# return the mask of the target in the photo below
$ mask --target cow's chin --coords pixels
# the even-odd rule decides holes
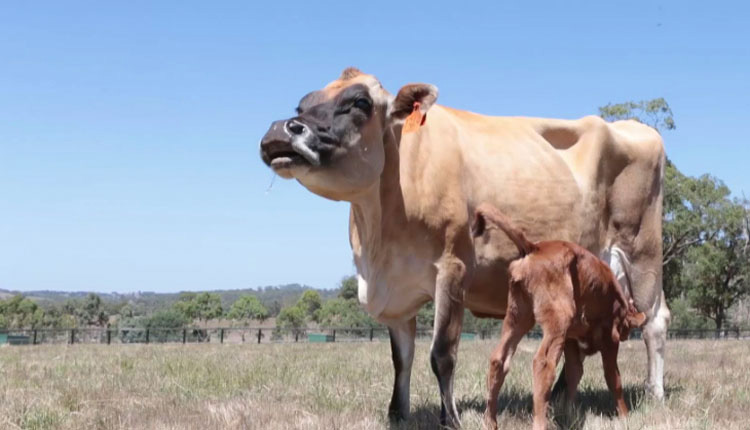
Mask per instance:
[[[302,160],[300,156],[294,157],[278,157],[271,161],[270,166],[275,173],[283,178],[288,179],[299,178],[307,174],[311,167],[310,164]]]

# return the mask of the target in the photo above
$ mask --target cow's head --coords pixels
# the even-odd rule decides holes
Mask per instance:
[[[427,84],[409,84],[401,88],[396,97],[388,93],[374,76],[365,74],[354,68],[348,68],[335,80],[322,89],[309,93],[300,100],[296,116],[274,122],[259,144],[262,160],[283,178],[294,178],[316,194],[336,200],[351,200],[374,184],[382,173],[385,157],[384,145],[391,135],[393,127],[401,125],[416,107],[424,114],[436,101],[438,93],[435,86]]]

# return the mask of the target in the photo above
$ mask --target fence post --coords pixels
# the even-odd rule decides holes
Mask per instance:
[[[298,342],[299,333],[297,332],[295,332],[295,343]]]
[[[37,341],[37,332],[36,328],[33,332],[33,345],[36,345]]]
[[[374,333],[374,329],[372,326],[370,329],[370,335],[369,335],[371,343],[373,340]]]
[[[334,342],[335,344],[336,338],[336,331],[337,330],[333,329],[332,336],[332,342]]]
[[[187,329],[183,328],[182,333],[183,334],[182,339],[182,343],[185,344],[186,342],[186,330]]]
[[[75,329],[71,329],[70,332],[70,342],[68,342],[72,345],[74,343]]]
[[[107,345],[110,345],[111,343],[111,330],[109,329],[107,329]]]
[[[145,343],[148,344],[149,342],[150,333],[150,329],[148,327],[146,330],[146,338]]]
[[[257,339],[259,345],[261,342],[262,333],[262,329],[259,328],[258,330]]]
[[[224,328],[221,328],[220,331],[220,343],[223,344],[224,336]]]

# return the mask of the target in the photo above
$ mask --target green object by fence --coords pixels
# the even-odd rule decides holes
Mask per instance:
[[[311,333],[309,334],[308,335],[308,342],[313,343],[317,343],[334,342],[336,338],[332,335],[320,334],[315,334]]]
[[[474,333],[461,333],[460,339],[463,340],[474,340],[476,336],[476,334]]]
[[[0,344],[19,345],[26,345],[31,343],[31,339],[30,336],[22,335],[10,335],[6,333],[0,333]]]

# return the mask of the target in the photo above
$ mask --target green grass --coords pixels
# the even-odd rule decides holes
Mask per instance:
[[[388,342],[379,343],[200,345],[52,345],[0,348],[0,429],[389,429],[385,412],[390,398],[393,377]],[[641,387],[646,373],[645,349],[641,341],[629,341],[621,347],[620,363],[630,415],[626,421],[614,417],[614,406],[604,382],[598,357],[588,358],[575,411],[567,412],[561,404],[553,408],[551,421],[562,428],[597,429],[749,429],[750,391],[750,344],[745,341],[675,341],[668,343],[666,401],[660,403],[645,396]],[[496,343],[487,341],[465,341],[460,347],[455,392],[465,429],[481,429],[488,355]],[[499,427],[507,429],[531,428],[531,359],[537,343],[525,340],[520,346],[500,397]],[[397,429],[430,429],[438,427],[439,404],[437,385],[429,367],[428,343],[419,342],[412,375],[412,418]]]

